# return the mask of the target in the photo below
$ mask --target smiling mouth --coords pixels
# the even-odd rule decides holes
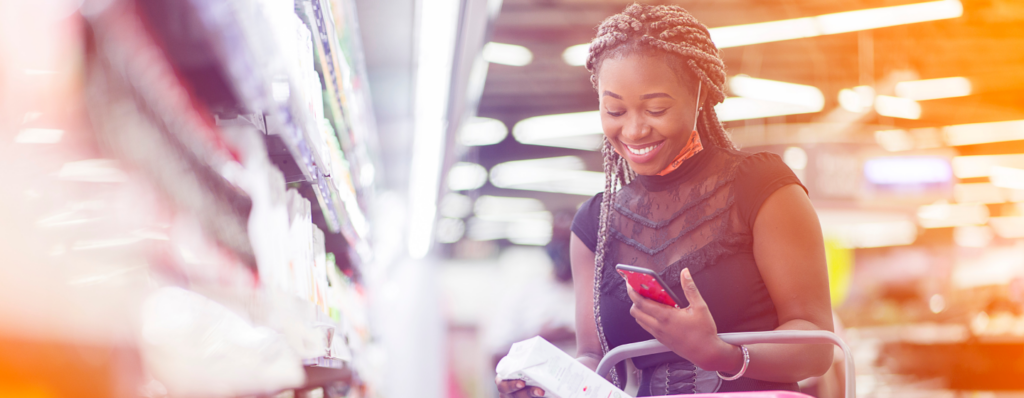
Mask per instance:
[[[624,145],[630,153],[635,155],[640,156],[647,154],[657,148],[660,143],[656,143],[643,147],[637,148],[628,145]]]

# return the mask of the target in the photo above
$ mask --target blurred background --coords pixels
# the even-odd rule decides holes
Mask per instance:
[[[598,100],[582,64],[598,23],[633,2],[618,0],[2,0],[0,9],[0,396],[31,397],[95,396],[196,397],[280,396],[379,397],[494,397],[494,366],[513,342],[539,335],[574,354],[572,277],[568,267],[569,227],[578,205],[602,189]],[[693,0],[650,3],[681,5],[707,26],[727,65],[729,98],[715,109],[741,150],[777,152],[807,187],[824,231],[834,312],[854,353],[858,396],[1018,396],[1024,393],[1024,58],[1024,3],[1012,0],[779,0]]]

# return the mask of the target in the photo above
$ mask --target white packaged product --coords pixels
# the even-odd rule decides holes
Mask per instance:
[[[513,344],[508,354],[497,365],[496,372],[499,377],[506,380],[514,379],[523,380],[527,386],[535,386],[545,390],[545,397],[556,398],[626,398],[630,396],[570,356],[542,338],[538,336]]]

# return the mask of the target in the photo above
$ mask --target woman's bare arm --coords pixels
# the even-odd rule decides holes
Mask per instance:
[[[603,351],[598,337],[596,321],[594,315],[594,285],[595,255],[573,232],[570,243],[570,257],[576,303],[575,316],[577,347],[577,359],[592,370],[596,369],[603,355]]]
[[[753,228],[753,249],[756,263],[777,311],[780,325],[776,330],[822,330],[833,331],[833,325],[824,247],[819,220],[805,192],[796,183],[779,189],[765,200],[758,213]],[[763,344],[748,347],[751,360],[746,376],[760,380],[784,382],[792,382],[824,374],[831,364],[833,348],[828,345],[797,345]],[[743,357],[737,356],[735,371],[739,369]]]

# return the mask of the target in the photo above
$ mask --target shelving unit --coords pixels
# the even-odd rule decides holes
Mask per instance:
[[[71,82],[81,82],[81,91],[70,90],[68,108],[85,110],[66,145],[74,150],[44,157],[48,167],[60,167],[60,172],[38,172],[30,188],[72,194],[47,198],[36,227],[61,226],[37,234],[51,253],[29,253],[53,264],[53,273],[84,287],[66,296],[87,301],[104,294],[113,275],[132,276],[109,286],[119,299],[103,301],[103,312],[121,312],[135,335],[94,320],[99,334],[116,329],[148,374],[168,389],[186,394],[245,395],[323,387],[326,395],[373,395],[364,375],[373,371],[366,358],[371,347],[360,268],[373,266],[366,213],[373,194],[373,123],[354,24],[349,0],[245,1],[116,0],[83,16],[82,65]],[[203,379],[223,381],[220,386],[204,387]],[[62,279],[46,285],[48,289],[61,289]],[[0,348],[12,340],[0,333]],[[180,388],[220,388],[209,391]]]

